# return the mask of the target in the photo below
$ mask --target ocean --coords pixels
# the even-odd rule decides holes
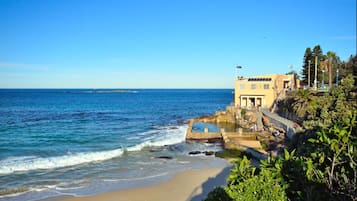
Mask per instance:
[[[184,170],[226,166],[226,162],[213,156],[197,155],[190,155],[189,151],[218,151],[222,149],[219,144],[197,143],[185,143],[185,137],[187,126],[186,120],[208,114],[212,114],[217,110],[223,109],[233,101],[232,89],[202,89],[198,90],[190,89],[143,89],[125,90],[95,89],[0,89],[0,200],[30,200],[53,199],[66,196],[86,196],[117,189],[125,189],[163,181]]]

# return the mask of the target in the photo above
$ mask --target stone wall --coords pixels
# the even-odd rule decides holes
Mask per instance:
[[[283,129],[286,133],[286,135],[290,140],[295,135],[296,131],[294,127],[294,122],[279,116],[275,113],[268,112],[270,111],[266,109],[261,109],[261,111],[263,114],[274,126],[275,127]]]

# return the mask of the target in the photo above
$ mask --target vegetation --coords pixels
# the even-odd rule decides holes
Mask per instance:
[[[244,109],[241,109],[241,116],[244,116],[246,113],[246,109],[242,108]]]
[[[244,153],[240,152],[242,151],[236,150],[224,150],[220,152],[216,152],[215,155],[216,157],[229,159],[234,158],[242,157]]]
[[[339,72],[339,81],[348,75],[353,74],[357,76],[356,72],[354,72],[356,69],[356,65],[357,61],[356,54],[353,58],[352,54],[348,62],[342,62],[339,57],[335,52],[329,51],[325,54],[323,54],[323,51],[320,45],[316,45],[312,51],[310,47],[306,48],[304,56],[302,69],[301,73],[302,77],[302,84],[308,86],[313,86],[314,79],[315,75],[315,62],[317,62],[317,79],[318,83],[322,83],[322,78],[323,70],[325,70],[325,83],[330,80],[327,75],[329,68],[327,67],[331,66],[331,83],[336,83],[337,73],[337,68]],[[309,71],[310,73],[310,84],[308,79]],[[309,70],[310,65],[310,71]]]
[[[356,78],[351,73],[344,76],[339,85],[330,89],[327,93],[318,93],[309,89],[290,92],[279,106],[292,117],[299,119],[305,131],[296,135],[291,146],[287,148],[282,156],[261,161],[259,167],[253,167],[245,156],[238,158],[229,176],[226,187],[217,188],[208,195],[207,201],[216,200],[226,201],[231,200],[357,200],[357,128],[356,124],[357,112]],[[347,63],[355,72],[357,68],[356,56]]]

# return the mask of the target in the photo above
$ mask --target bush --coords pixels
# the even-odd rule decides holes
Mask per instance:
[[[241,151],[237,150],[224,150],[220,152],[216,152],[215,155],[216,157],[223,158],[235,158],[235,159],[242,156],[244,154]]]
[[[272,168],[266,164],[263,168],[258,169],[250,165],[250,162],[246,156],[243,156],[243,158],[238,158],[236,163],[232,169],[228,179],[228,186],[224,188],[217,188],[208,195],[207,201],[228,201],[232,200],[253,201],[257,200],[272,201],[286,200],[287,198],[285,192],[286,186],[282,181],[282,177],[276,169]],[[279,163],[282,161],[269,160],[268,163],[272,166],[278,166],[274,163]]]
[[[233,201],[233,199],[229,196],[225,190],[226,189],[220,188],[222,187],[218,187],[216,188],[208,194],[208,197],[203,201]]]
[[[241,110],[241,116],[243,117],[246,113],[246,109],[244,108],[242,109]]]
[[[280,201],[287,200],[287,196],[286,196],[284,187],[277,183],[269,170],[263,169],[259,175],[255,176],[237,184],[238,185],[233,185],[227,188],[227,192],[229,196],[233,198],[233,200],[240,201]]]
[[[287,198],[285,191],[287,187],[284,182],[282,175],[280,173],[280,169],[276,168],[282,166],[280,160],[269,159],[262,163],[260,168],[258,168],[251,166],[250,162],[244,155],[243,159],[238,160],[231,172],[228,179],[228,186],[226,189],[226,191],[230,197],[234,200],[254,201],[257,200],[267,201],[272,200],[276,201],[281,200],[286,200]]]

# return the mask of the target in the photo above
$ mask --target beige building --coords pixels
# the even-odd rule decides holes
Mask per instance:
[[[249,78],[237,77],[235,84],[235,107],[245,108],[260,107],[270,108],[273,104],[279,94],[291,89],[295,89],[300,87],[300,82],[293,74],[283,75],[273,74],[271,75],[267,75],[257,76]]]

